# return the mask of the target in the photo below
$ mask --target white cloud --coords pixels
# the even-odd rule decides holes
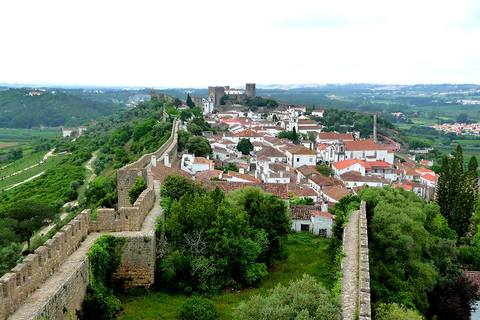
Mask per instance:
[[[372,82],[397,83],[478,82],[480,45],[477,40],[480,34],[479,5],[472,0],[444,1],[355,1],[351,0],[329,1],[309,1],[305,0],[268,2],[250,0],[239,2],[209,1],[73,1],[46,0],[42,1],[6,1],[0,4],[0,11],[6,13],[0,23],[2,47],[0,54],[0,82],[43,82],[109,85],[180,86],[199,86],[236,84],[245,82],[270,83],[293,83]]]

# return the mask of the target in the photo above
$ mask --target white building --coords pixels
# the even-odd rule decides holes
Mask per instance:
[[[205,114],[209,114],[213,113],[214,109],[214,99],[212,95],[211,95],[207,98],[209,99],[202,99],[203,113]]]
[[[293,146],[288,146],[284,149],[287,156],[287,161],[289,165],[295,168],[304,165],[315,165],[317,156],[316,152],[305,147],[300,145]]]

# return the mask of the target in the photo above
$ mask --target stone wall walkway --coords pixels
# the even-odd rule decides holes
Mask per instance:
[[[44,308],[52,297],[61,290],[66,280],[76,274],[86,259],[86,254],[97,239],[101,236],[106,234],[118,237],[153,234],[157,220],[163,213],[160,203],[160,185],[158,181],[154,181],[154,189],[156,197],[154,206],[146,217],[142,226],[142,230],[138,231],[112,232],[99,233],[93,232],[89,234],[87,238],[83,241],[78,249],[60,266],[54,272],[34,293],[29,296],[19,309],[7,319],[11,320],[34,320],[37,313]],[[82,291],[82,288],[77,289]]]
[[[342,294],[341,292],[342,308],[342,319],[346,320],[355,319],[355,314],[357,309],[358,297],[358,281],[357,274],[358,276],[359,234],[359,210],[356,211],[352,211],[349,216],[349,220],[344,231],[344,244],[343,251],[345,255],[342,261],[342,265],[341,269],[343,274],[341,284]]]

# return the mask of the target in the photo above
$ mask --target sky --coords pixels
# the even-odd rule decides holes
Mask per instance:
[[[137,0],[133,1],[87,0],[0,1],[0,83],[66,84],[107,86],[190,87],[203,88],[220,85],[241,86],[248,82],[260,84],[355,83],[407,84],[427,83],[480,83],[480,2],[475,0],[401,0],[332,0],[261,1]]]

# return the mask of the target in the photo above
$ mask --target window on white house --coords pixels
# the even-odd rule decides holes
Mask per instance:
[[[297,162],[299,162],[300,158],[297,158]]]
[[[309,224],[301,224],[301,231],[307,231],[308,233],[309,229]]]
[[[323,237],[327,237],[327,229],[319,229],[319,236]]]

